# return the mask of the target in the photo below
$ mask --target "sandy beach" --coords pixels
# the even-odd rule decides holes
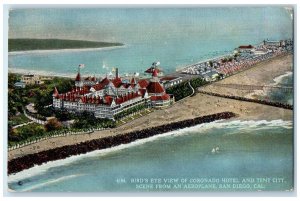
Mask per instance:
[[[117,135],[143,129],[157,126],[172,122],[184,120],[206,115],[228,111],[236,113],[239,116],[235,118],[243,121],[252,120],[275,120],[273,119],[293,120],[293,111],[276,107],[264,105],[256,103],[245,102],[224,98],[217,97],[198,93],[194,96],[185,99],[176,103],[168,108],[161,110],[157,110],[147,115],[123,125],[117,128],[113,129],[96,132],[89,134],[67,136],[54,138],[40,142],[36,144],[32,144],[22,148],[13,150],[8,152],[8,160],[29,154],[67,145],[71,145],[90,140],[113,135]],[[259,64],[249,69],[218,82],[218,83],[229,84],[227,83],[236,84],[268,85],[274,83],[274,78],[284,74],[289,71],[292,71],[293,58],[291,54],[283,57],[276,58]],[[244,96],[246,97],[253,96],[252,92],[233,89],[220,88],[211,83],[211,85],[203,87],[202,90],[232,95]]]

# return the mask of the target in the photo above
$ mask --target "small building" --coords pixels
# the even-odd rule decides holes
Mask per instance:
[[[175,77],[168,76],[160,78],[160,81],[164,86],[166,88],[172,87],[181,83],[182,81],[182,77]]]
[[[21,81],[20,82],[16,82],[14,85],[15,87],[20,88],[25,88],[26,87],[26,83]]]
[[[203,76],[203,78],[207,81],[216,81],[219,76],[218,72],[216,71],[212,71],[205,73]]]
[[[265,46],[275,46],[280,47],[284,45],[285,45],[284,41],[280,40],[281,41],[272,40],[274,41],[268,40],[264,40],[263,42]]]
[[[268,50],[266,49],[256,49],[252,52],[256,55],[263,55],[268,53]]]
[[[254,46],[250,45],[243,45],[241,46],[240,46],[236,49],[238,52],[245,53],[250,53],[256,48]]]
[[[37,84],[37,85],[44,84],[45,79],[46,80],[50,80],[52,79],[48,77],[38,76],[40,75],[29,74],[25,74],[27,75],[22,75],[21,78],[21,82],[23,82],[28,85],[32,85]]]

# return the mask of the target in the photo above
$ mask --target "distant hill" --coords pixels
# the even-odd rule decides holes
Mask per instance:
[[[101,42],[91,41],[75,40],[53,39],[8,39],[8,48],[9,52],[13,51],[17,51],[38,50],[44,50],[65,49],[70,49],[89,48],[98,48],[116,46],[121,46],[124,44],[120,43]]]

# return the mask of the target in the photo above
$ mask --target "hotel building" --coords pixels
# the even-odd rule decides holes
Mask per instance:
[[[53,108],[66,109],[70,111],[88,111],[94,113],[95,117],[100,118],[105,118],[114,119],[115,115],[139,105],[143,105],[150,108],[161,108],[169,106],[174,100],[173,96],[166,93],[165,89],[159,81],[158,74],[159,71],[156,67],[151,71],[152,77],[150,80],[145,79],[137,80],[136,78],[132,78],[129,82],[119,77],[117,68],[115,78],[110,78],[106,77],[102,80],[94,77],[82,78],[79,70],[75,80],[75,85],[73,89],[66,93],[59,93],[56,86],[53,93]]]

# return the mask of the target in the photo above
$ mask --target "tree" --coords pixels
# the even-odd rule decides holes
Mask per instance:
[[[35,108],[37,111],[41,110],[46,106],[52,103],[52,91],[48,90],[48,91],[46,90],[44,91],[37,91],[35,98]]]
[[[14,129],[10,123],[8,125],[8,141],[20,141],[21,139],[17,134],[15,129]]]
[[[45,134],[45,130],[44,126],[37,124],[34,123],[20,127],[16,129],[15,130],[15,135],[19,137],[19,141],[28,139],[29,138],[35,136],[41,136]]]
[[[58,130],[62,128],[62,126],[61,122],[60,122],[55,118],[51,118],[53,119],[48,120],[47,124],[45,124],[45,128],[47,132],[48,131],[49,133],[49,131]]]
[[[14,88],[14,83],[20,80],[21,78],[19,75],[10,73],[8,75],[8,87],[10,88]]]

